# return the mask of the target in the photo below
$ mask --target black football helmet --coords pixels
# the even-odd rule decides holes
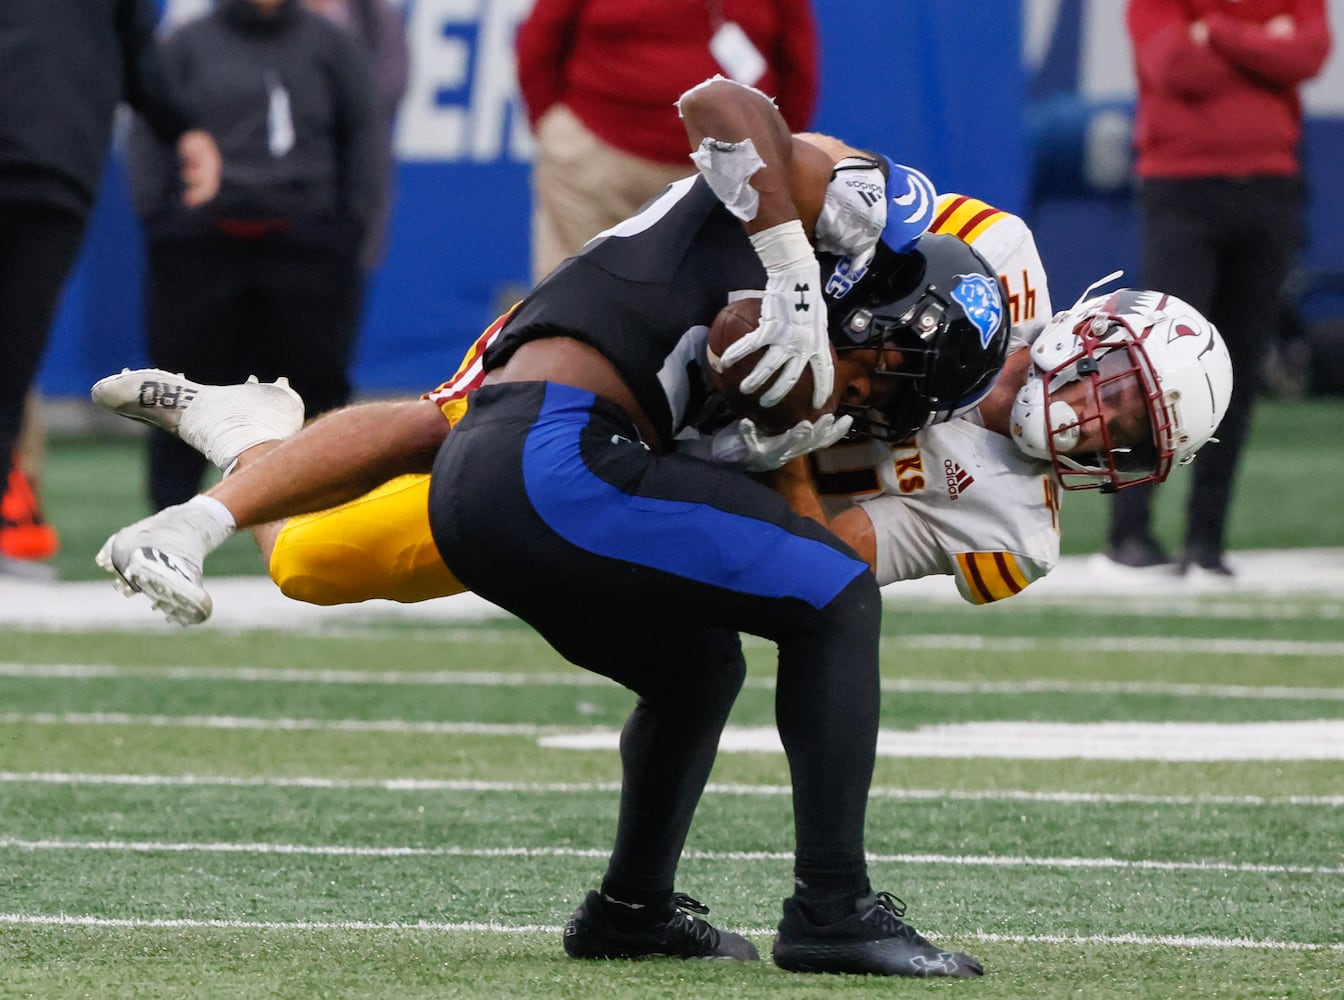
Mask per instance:
[[[972,247],[951,235],[925,233],[908,251],[897,253],[881,245],[869,267],[855,278],[848,258],[819,254],[825,287],[830,339],[837,352],[859,349],[899,349],[903,359],[898,369],[875,372],[876,376],[903,379],[903,389],[882,409],[841,405],[839,409],[854,418],[852,434],[893,442],[904,440],[923,427],[946,421],[977,406],[992,386],[1005,359],[1011,324],[999,278],[987,262]]]

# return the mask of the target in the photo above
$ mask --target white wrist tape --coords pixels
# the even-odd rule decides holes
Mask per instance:
[[[759,194],[750,184],[751,177],[766,166],[750,138],[737,142],[729,142],[707,137],[702,140],[700,147],[689,156],[717,197],[734,216],[746,223],[754,219],[759,208]]]
[[[768,273],[779,273],[793,270],[806,265],[815,263],[813,248],[807,237],[800,220],[793,219],[749,236],[751,242]]]

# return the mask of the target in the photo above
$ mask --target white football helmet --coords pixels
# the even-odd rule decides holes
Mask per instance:
[[[1084,300],[1052,319],[1033,344],[1027,381],[1018,393],[1011,415],[1012,436],[1023,452],[1052,462],[1064,488],[1112,491],[1128,486],[1165,480],[1174,465],[1187,463],[1213,436],[1228,407],[1233,381],[1231,359],[1216,327],[1185,301],[1161,292],[1123,289]],[[1077,381],[1082,387],[1063,392],[1071,402],[1053,398]]]

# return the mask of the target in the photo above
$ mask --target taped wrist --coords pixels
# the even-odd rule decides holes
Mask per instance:
[[[766,166],[750,137],[733,143],[706,136],[690,157],[713,192],[731,213],[743,222],[749,222],[754,219],[759,209],[759,194],[750,183],[751,177]]]
[[[750,240],[758,256],[764,265],[768,274],[775,274],[795,270],[807,265],[814,265],[816,261],[812,245],[808,239],[800,220],[793,219],[750,235]]]

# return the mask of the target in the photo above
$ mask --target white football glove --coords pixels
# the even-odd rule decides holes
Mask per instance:
[[[851,270],[861,275],[874,257],[878,241],[887,223],[886,177],[876,162],[868,157],[851,156],[843,159],[834,167],[815,230],[815,245],[818,250],[852,258]]]
[[[751,235],[751,241],[766,268],[767,278],[758,327],[726,349],[721,358],[725,369],[764,347],[765,354],[739,386],[742,392],[753,395],[778,372],[770,388],[760,395],[760,405],[770,408],[784,399],[810,364],[813,375],[812,408],[821,409],[830,398],[834,384],[834,372],[828,336],[826,307],[823,299],[819,265],[799,220],[793,220]]]
[[[813,421],[804,420],[778,435],[764,435],[750,418],[742,418],[716,432],[710,443],[710,460],[751,472],[773,471],[804,454],[829,447],[842,439],[849,431],[853,419],[848,415],[838,417],[834,414],[826,414]]]

